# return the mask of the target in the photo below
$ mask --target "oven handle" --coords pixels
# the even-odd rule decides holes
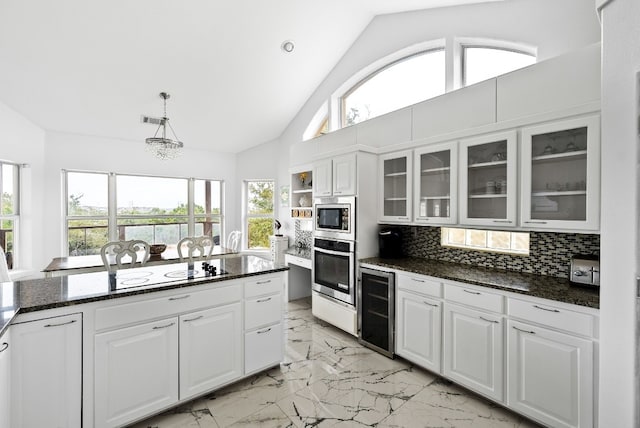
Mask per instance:
[[[354,253],[351,251],[345,251],[347,252],[340,251],[336,251],[323,249],[315,247],[314,246],[314,251],[332,255],[342,256],[346,256],[351,257]]]

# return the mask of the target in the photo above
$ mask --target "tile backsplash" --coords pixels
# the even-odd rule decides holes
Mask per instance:
[[[538,274],[564,278],[568,278],[570,258],[575,254],[589,254],[600,250],[600,236],[595,234],[560,233],[542,232],[530,232],[530,256],[521,256],[452,248],[441,246],[441,232],[439,227],[412,226],[399,226],[403,237],[403,251],[405,255],[438,260]]]
[[[301,222],[304,221],[309,221],[307,220],[294,220],[295,225],[294,234],[295,232],[294,239],[294,245],[297,247],[301,246],[307,248],[311,248],[312,244],[312,231],[303,230]]]

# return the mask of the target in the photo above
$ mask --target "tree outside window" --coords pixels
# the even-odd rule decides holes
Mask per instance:
[[[248,181],[245,183],[246,187],[246,211],[247,249],[269,249],[269,236],[273,234],[274,214],[274,181],[270,180],[262,180],[260,181]]]

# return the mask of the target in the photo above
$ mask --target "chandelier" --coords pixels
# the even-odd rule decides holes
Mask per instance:
[[[174,131],[169,122],[166,111],[167,98],[168,100],[170,96],[167,92],[162,92],[158,95],[164,100],[164,113],[159,125],[153,137],[146,138],[145,142],[147,151],[153,154],[157,159],[165,160],[174,159],[180,155],[183,147],[183,142],[179,141]],[[173,135],[173,139],[167,137],[167,126]]]

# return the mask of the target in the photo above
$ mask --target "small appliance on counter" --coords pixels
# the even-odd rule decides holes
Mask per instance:
[[[593,254],[589,254],[585,255],[576,255],[572,256],[570,264],[570,283],[577,285],[600,287],[600,282],[599,255]]]
[[[384,228],[379,231],[378,237],[379,245],[379,258],[399,258],[403,256],[402,251],[402,238],[401,231],[397,228]]]

